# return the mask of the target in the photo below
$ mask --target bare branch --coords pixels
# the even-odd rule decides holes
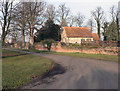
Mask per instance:
[[[83,15],[80,14],[82,13],[78,13],[75,19],[76,21],[76,26],[77,26],[81,27],[83,23],[85,16]]]
[[[60,5],[59,6],[57,12],[57,18],[59,19],[57,19],[60,24],[61,25],[62,25],[62,21],[63,19],[67,20],[68,18],[69,13],[70,15],[70,9],[67,7],[66,6],[64,3]]]
[[[103,19],[104,13],[104,12],[101,7],[97,7],[94,12],[93,10],[91,13],[95,20],[97,24],[97,28],[99,37],[100,37],[100,31],[101,33],[100,27],[101,29],[101,23]]]

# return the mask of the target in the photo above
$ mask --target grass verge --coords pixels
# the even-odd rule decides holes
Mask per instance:
[[[80,53],[76,52],[78,53],[70,53],[58,52],[54,52],[50,51],[52,52],[46,51],[42,51],[34,49],[18,49],[20,50],[32,52],[41,53],[45,53],[59,55],[70,56],[75,57],[86,58],[95,59],[107,61],[118,62],[118,56],[112,55],[98,54],[92,54]]]
[[[67,53],[60,52],[56,53],[52,53],[54,54],[61,55],[70,56],[83,58],[87,58],[100,60],[107,61],[118,62],[118,56],[112,55],[98,54],[93,54],[79,53]]]
[[[15,57],[15,56],[26,55],[26,53],[22,53],[13,51],[3,50],[2,51],[2,58]]]
[[[48,72],[52,65],[53,65],[53,61],[43,57],[33,55],[29,54],[24,55],[14,56],[13,54],[18,55],[19,53],[20,52],[16,52],[3,50],[3,54],[9,54],[9,56],[11,56],[10,54],[11,52],[12,56],[13,57],[7,57],[7,55],[4,59],[3,57],[2,63],[3,61],[2,66],[2,75],[3,89],[13,89],[28,83],[33,79],[39,76],[40,76],[46,72]]]

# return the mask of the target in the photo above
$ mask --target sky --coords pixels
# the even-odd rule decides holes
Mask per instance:
[[[105,16],[109,22],[110,18],[110,14],[109,16],[110,7],[114,5],[117,7],[118,7],[118,3],[120,0],[46,0],[45,1],[49,3],[47,4],[52,4],[57,8],[61,3],[65,3],[67,7],[69,7],[73,15],[75,15],[79,12],[85,16],[85,20],[83,25],[85,26],[87,23],[88,19],[92,18],[91,17],[91,11],[95,10],[96,7],[101,6],[102,8],[105,12]],[[18,0],[16,1],[20,1],[22,0]],[[93,31],[96,32],[96,30]],[[27,1],[25,0],[23,0],[25,1]],[[30,0],[27,0],[28,1]]]
[[[91,11],[95,10],[96,7],[101,6],[105,12],[105,17],[106,15],[107,20],[111,20],[110,19],[109,15],[110,7],[114,5],[117,7],[118,7],[118,3],[120,0],[46,0],[47,2],[52,4],[56,6],[57,8],[59,4],[63,3],[67,4],[65,5],[70,8],[73,14],[74,15],[75,15],[79,12],[85,16],[84,26],[87,22],[88,20],[89,19],[91,18]]]

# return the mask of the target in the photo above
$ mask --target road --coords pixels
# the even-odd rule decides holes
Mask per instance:
[[[81,58],[65,56],[55,55],[50,54],[46,54],[32,53],[33,54],[43,56],[50,59],[54,60],[55,62],[60,64],[64,67],[66,68],[66,72],[63,74],[56,75],[51,78],[47,78],[43,81],[48,81],[44,83],[42,83],[39,81],[28,85],[23,87],[25,89],[58,89],[118,89],[118,63],[113,62],[103,61],[91,59]]]

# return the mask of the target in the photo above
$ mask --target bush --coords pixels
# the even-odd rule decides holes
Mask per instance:
[[[46,48],[50,51],[53,40],[49,39],[42,41],[42,43],[44,47],[45,48]]]
[[[62,42],[61,43],[62,46],[66,46],[66,43]]]
[[[76,43],[77,44],[72,44],[72,46],[77,47],[81,46],[80,45]]]
[[[35,49],[34,46],[34,45],[29,44],[29,49]]]

